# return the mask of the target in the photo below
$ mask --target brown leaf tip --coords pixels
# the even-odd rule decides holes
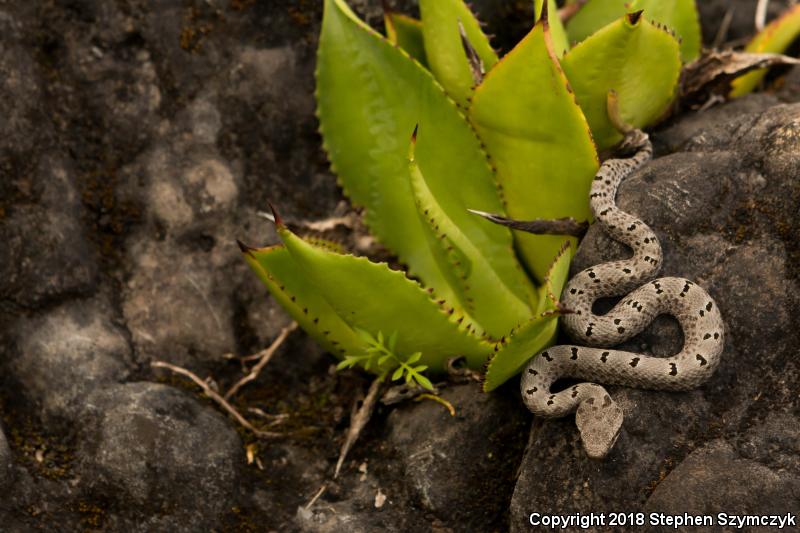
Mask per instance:
[[[275,208],[271,202],[267,202],[269,206],[273,216],[274,222],[275,223],[277,227],[283,227],[284,225],[282,219],[277,212]]]
[[[643,10],[639,10],[634,12],[627,14],[627,18],[628,22],[632,25],[636,25],[639,21],[643,12]]]
[[[418,128],[419,130],[419,126],[418,122],[415,126],[411,136],[411,141],[412,143],[416,143],[417,140]]]
[[[242,253],[252,256],[252,251],[256,250],[255,249],[243,243],[241,240],[237,239],[236,241]]]

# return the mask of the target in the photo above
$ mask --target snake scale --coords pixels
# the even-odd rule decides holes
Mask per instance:
[[[646,224],[616,206],[615,199],[618,187],[623,180],[652,157],[652,145],[644,133],[637,131],[633,145],[637,151],[630,158],[605,160],[592,182],[590,204],[596,221],[610,237],[632,248],[632,258],[603,263],[583,270],[570,280],[563,293],[562,306],[574,312],[564,315],[562,324],[569,335],[584,346],[559,345],[540,352],[523,371],[520,387],[525,404],[534,414],[544,417],[562,417],[576,410],[576,423],[587,454],[593,458],[604,458],[617,440],[623,419],[623,412],[603,387],[595,383],[580,383],[557,393],[551,393],[551,385],[559,378],[570,378],[656,390],[688,390],[698,386],[710,377],[718,365],[724,342],[724,326],[719,309],[707,292],[691,281],[673,276],[651,280],[661,267],[662,253],[658,238]],[[672,314],[680,323],[684,336],[684,346],[678,354],[666,358],[604,348],[616,345],[638,334],[660,314]],[[598,298],[625,295],[611,311],[603,315],[592,313],[593,304]]]

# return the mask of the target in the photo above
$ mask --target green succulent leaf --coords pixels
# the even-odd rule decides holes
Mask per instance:
[[[569,48],[569,41],[565,29],[558,12],[558,8],[555,0],[548,0],[547,6],[548,6],[547,16],[554,51],[557,57],[561,58]],[[536,19],[538,20],[541,16],[542,9],[544,5],[544,0],[534,0]]]
[[[422,353],[420,362],[428,366],[435,372],[441,372],[448,357],[462,354],[473,368],[483,364],[491,350],[490,345],[471,333],[471,325],[460,323],[455,315],[450,315],[433,301],[422,287],[399,271],[392,270],[385,264],[374,263],[365,258],[338,254],[310,245],[279,224],[278,233],[309,289],[317,292],[341,319],[355,331],[362,330],[369,332],[396,331],[396,353]],[[374,343],[362,340],[367,346]]]
[[[769,24],[751,40],[745,48],[745,52],[756,53],[783,53],[800,35],[800,5],[796,5]],[[766,74],[768,69],[760,69],[744,75],[733,81],[730,95],[734,98],[742,96],[754,90],[759,84]]]
[[[513,332],[509,339],[497,345],[495,354],[490,361],[486,373],[483,386],[484,392],[490,392],[518,373],[527,362],[540,351],[551,345],[557,333],[557,313],[549,311],[533,318]]]
[[[539,288],[541,295],[539,304],[536,310],[538,315],[549,310],[554,310],[558,309],[558,303],[562,292],[568,280],[571,260],[573,255],[573,251],[568,240],[564,240],[562,247],[548,268],[544,283]]]
[[[680,50],[679,43],[671,34],[655,26],[636,13],[623,16],[604,27],[584,40],[567,53],[562,62],[562,67],[575,93],[576,98],[588,121],[599,150],[611,147],[622,139],[622,134],[617,131],[609,120],[607,112],[607,95],[611,90],[617,93],[621,118],[626,123],[640,128],[653,123],[666,112],[676,93],[681,70]]]
[[[545,281],[539,288],[541,296],[536,316],[514,330],[509,337],[496,345],[495,354],[490,361],[484,381],[484,391],[491,391],[518,373],[522,366],[534,355],[552,344],[557,336],[557,318],[561,312],[558,300],[568,279],[571,260],[573,253],[568,240],[563,240],[562,247],[551,263],[545,275]]]
[[[367,345],[363,338],[346,323],[342,319],[308,280],[300,272],[296,263],[285,247],[279,245],[257,249],[247,249],[243,251],[244,259],[266,286],[273,297],[309,335],[327,351],[340,357],[349,354],[363,352]],[[353,366],[360,361],[347,357],[340,365]]]
[[[553,51],[547,26],[540,20],[533,29],[486,77],[475,93],[468,113],[497,169],[498,181],[502,184],[508,216],[522,220],[569,217],[582,221],[590,218],[588,198],[591,181],[599,166],[596,152],[585,117],[577,104]],[[551,260],[561,248],[563,236],[535,235],[516,232],[516,244],[526,263],[540,281],[544,279]]]
[[[627,13],[626,0],[587,0],[579,9],[566,23],[566,31],[569,41],[573,43],[579,43],[601,28],[617,19]],[[567,4],[573,4],[581,0],[569,0]]]
[[[420,130],[417,141],[411,143],[409,167],[412,187],[421,217],[428,231],[428,242],[439,261],[442,271],[451,273],[451,284],[459,301],[459,308],[466,311],[490,337],[499,338],[507,333],[515,326],[531,317],[531,305],[536,303],[536,293],[516,260],[507,231],[497,232],[500,226],[489,224],[467,211],[466,207],[449,209],[455,218],[449,217],[433,193],[415,155],[415,147],[423,148],[427,144],[435,146],[439,140],[428,137],[425,130]],[[441,201],[446,202],[458,196],[455,190]],[[500,247],[497,238],[503,243]]]
[[[487,72],[497,61],[497,56],[490,44],[487,36],[483,33],[478,20],[462,0],[420,0],[419,4],[423,25],[422,29],[427,57],[430,69],[451,97],[462,106],[466,106],[473,91],[474,81],[472,71],[462,40],[459,23],[463,26],[465,33],[470,44],[476,51]]]
[[[567,35],[572,42],[582,41],[606,25],[626,14],[643,10],[645,19],[665,25],[676,33],[681,39],[680,49],[683,62],[688,62],[698,57],[701,49],[701,36],[698,11],[694,0],[633,0],[629,2],[625,0],[589,0],[569,21],[566,27]]]
[[[386,11],[384,16],[387,38],[391,43],[397,45],[423,66],[428,67],[422,30],[422,23],[417,19],[398,13]]]
[[[418,158],[431,161],[424,166],[429,187],[436,198],[449,198],[441,207],[454,219],[453,209],[503,210],[494,184],[492,172],[475,134],[454,103],[424,68],[355,17],[343,0],[326,0],[318,58],[317,85],[318,110],[325,147],[342,185],[355,204],[366,207],[365,221],[375,236],[407,265],[410,275],[417,277],[440,298],[455,302],[454,293],[427,243],[425,229],[418,215],[409,177],[407,154],[409,136],[418,123],[431,137],[448,140],[428,149],[420,147]],[[495,246],[501,247],[511,240],[510,235],[484,232],[494,238],[501,235]],[[458,179],[459,187],[453,187],[454,179]],[[476,202],[485,207],[474,207]]]

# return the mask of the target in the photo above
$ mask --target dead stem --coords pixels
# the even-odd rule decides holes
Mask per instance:
[[[334,480],[338,477],[341,468],[351,448],[358,438],[361,432],[371,417],[373,411],[378,398],[378,393],[383,383],[383,378],[379,377],[374,380],[370,386],[369,390],[359,409],[357,400],[354,404],[352,412],[350,425],[337,462],[334,473]]]
[[[257,436],[265,438],[276,437],[284,437],[282,434],[257,429],[249,422],[231,405],[211,387],[203,380],[189,370],[161,361],[152,361],[151,366],[155,368],[165,368],[175,373],[188,378],[203,389],[204,393],[236,419],[237,422]]]
[[[766,24],[766,20],[769,0],[758,0],[755,13],[755,20],[754,22],[756,31],[759,32],[763,30]]]
[[[727,10],[722,20],[719,28],[712,44],[712,49],[715,50],[719,49],[725,41],[727,37],[733,19],[733,15],[735,11],[735,7],[732,7]]]
[[[415,401],[419,402],[423,400],[431,400],[436,402],[444,406],[448,411],[451,417],[456,415],[455,407],[450,402],[440,397],[433,394],[427,393],[422,393],[415,398]]]
[[[539,219],[528,221],[520,221],[507,218],[499,215],[471,209],[468,209],[469,212],[483,217],[490,221],[513,229],[536,234],[563,235],[582,237],[588,229],[589,224],[585,221],[579,222],[570,217],[557,219]]]
[[[277,350],[283,343],[291,332],[295,330],[298,325],[294,320],[291,324],[283,328],[278,336],[269,347],[257,353],[247,357],[247,361],[257,359],[258,361],[248,374],[235,383],[225,394],[224,397],[228,401],[241,387],[257,378],[263,368],[270,360]]]
[[[316,501],[320,498],[327,488],[327,483],[324,483],[317,492],[307,504],[306,503],[305,509],[307,510],[311,508]]]

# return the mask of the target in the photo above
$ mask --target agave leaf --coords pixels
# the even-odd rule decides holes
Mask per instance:
[[[428,67],[422,30],[422,23],[417,19],[398,13],[386,11],[384,16],[387,38],[391,43],[397,45],[423,66]]]
[[[601,28],[622,16],[627,12],[625,0],[588,0],[579,9],[568,21],[566,25],[566,31],[569,41],[573,43],[579,43]],[[580,0],[573,0],[568,3],[574,3]]]
[[[450,96],[462,106],[466,106],[473,90],[474,80],[469,61],[462,40],[459,23],[462,25],[470,44],[476,51],[487,72],[497,61],[497,56],[490,44],[488,38],[483,32],[477,19],[462,0],[420,0],[420,11],[423,24],[423,31],[426,53],[431,70]]]
[[[435,291],[438,297],[454,302],[454,294],[427,244],[424,227],[418,216],[410,182],[407,156],[408,138],[417,124],[421,124],[432,137],[448,141],[436,144],[435,153],[426,169],[429,185],[435,197],[453,196],[453,200],[441,206],[452,219],[453,206],[463,209],[476,199],[489,211],[502,209],[490,168],[474,132],[451,100],[428,72],[399,49],[358,20],[343,0],[326,0],[318,59],[317,84],[318,111],[324,140],[333,168],[353,202],[367,208],[365,220],[373,234],[408,266],[409,272]],[[458,179],[458,187],[453,187],[454,179]],[[419,153],[420,160],[429,156]],[[501,237],[496,246],[504,245]]]
[[[457,218],[452,218],[445,213],[438,198],[434,196],[415,156],[415,146],[425,146],[427,137],[421,130],[418,140],[412,141],[409,166],[412,186],[421,216],[428,230],[430,244],[433,248],[434,255],[442,261],[442,271],[452,273],[453,278],[451,283],[462,306],[490,337],[499,338],[507,333],[515,326],[531,316],[530,298],[536,297],[534,291],[515,258],[510,240],[504,239],[506,246],[497,246],[490,235],[500,226],[487,224],[467,212],[466,208],[450,210]],[[444,201],[459,196],[453,191]],[[429,144],[438,145],[439,139],[430,139]],[[501,232],[500,237],[507,236],[507,232]],[[470,234],[465,228],[473,228]]]
[[[313,285],[309,283],[298,270],[298,266],[285,247],[279,245],[259,249],[243,248],[244,259],[266,286],[274,298],[307,333],[327,351],[340,357],[349,354],[362,353],[367,345],[357,332],[344,322],[336,312],[319,293]]]
[[[591,180],[599,166],[596,152],[586,120],[576,102],[552,49],[546,22],[540,20],[533,29],[486,77],[475,93],[469,115],[497,169],[498,179],[503,188],[507,213],[511,218],[523,220],[571,217],[578,221],[590,219],[588,198]],[[526,263],[540,281],[544,279],[550,262],[562,246],[563,236],[535,235],[516,232],[516,244]]]
[[[545,281],[539,288],[541,295],[539,304],[536,310],[537,315],[549,310],[556,310],[560,307],[558,303],[562,292],[568,278],[573,251],[569,244],[569,241],[565,240],[559,252],[553,260],[547,272]]]
[[[633,0],[628,12],[644,11],[644,17],[649,21],[653,21],[665,25],[680,37],[680,48],[682,62],[687,63],[697,58],[701,50],[701,32],[699,18],[695,0]]]
[[[513,333],[507,341],[497,344],[495,354],[490,361],[485,376],[483,387],[485,392],[490,392],[518,373],[527,362],[540,351],[551,345],[557,333],[557,312],[546,312],[530,320]]]
[[[745,52],[756,53],[783,53],[800,35],[800,5],[796,5],[774,20],[752,39],[745,48]],[[761,69],[747,74],[736,79],[732,84],[733,88],[730,94],[733,98],[743,96],[756,88],[766,74],[767,69]]]
[[[307,284],[315,290],[352,329],[361,329],[368,332],[397,331],[396,349],[399,354],[422,352],[421,362],[427,365],[435,372],[443,371],[446,358],[462,354],[473,368],[483,364],[491,350],[490,345],[471,333],[470,326],[465,326],[433,301],[422,287],[399,271],[392,270],[385,264],[374,263],[365,258],[338,254],[310,245],[289,231],[285,226],[278,225],[278,233]]]
[[[684,62],[688,62],[698,57],[701,49],[701,37],[698,12],[694,0],[633,0],[629,2],[625,0],[589,0],[569,21],[566,28],[569,39],[574,42],[580,42],[601,28],[619,18],[624,14],[643,10],[645,19],[665,25],[676,33],[681,39],[681,57]]]
[[[547,17],[551,34],[551,38],[553,43],[553,50],[560,59],[569,48],[569,41],[565,29],[558,12],[558,8],[555,0],[548,0],[547,7]],[[534,0],[535,17],[538,20],[541,16],[542,9],[544,5],[544,0]]]
[[[546,272],[545,281],[539,288],[541,295],[536,316],[512,332],[509,339],[502,343],[497,343],[495,354],[489,362],[483,388],[487,392],[497,387],[516,374],[531,357],[554,343],[557,333],[557,318],[561,312],[558,301],[568,278],[573,251],[568,240],[564,240],[561,248]]]
[[[598,149],[604,149],[614,145],[622,139],[622,134],[617,131],[609,120],[607,112],[607,95],[612,90],[617,93],[622,120],[627,124],[642,127],[653,123],[666,111],[675,96],[681,70],[681,65],[679,44],[673,36],[643,19],[638,12],[626,15],[599,30],[570,50],[562,61],[562,66],[575,93],[576,98],[588,121]]]

